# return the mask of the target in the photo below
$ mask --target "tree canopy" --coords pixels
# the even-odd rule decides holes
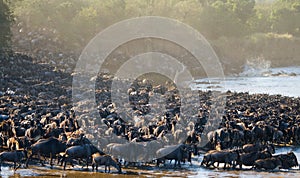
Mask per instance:
[[[12,17],[11,12],[7,3],[5,0],[0,0],[0,51],[10,48],[9,47],[11,35],[11,33],[10,26],[12,21]]]
[[[300,36],[299,28],[300,26],[300,2],[297,0],[195,0],[98,0],[53,0],[49,1],[43,0],[11,0],[10,6],[17,20],[25,23],[27,28],[32,31],[43,28],[52,29],[60,40],[74,46],[80,46],[84,45],[98,32],[112,24],[125,19],[147,15],[151,15],[168,17],[176,19],[188,24],[198,30],[209,39],[217,39],[221,37],[241,37],[257,33],[267,33],[269,32],[282,34],[287,33],[296,36]],[[10,22],[10,12],[6,4],[1,0],[0,8],[4,10],[0,10],[1,30],[1,38],[8,38],[10,34],[9,26]]]

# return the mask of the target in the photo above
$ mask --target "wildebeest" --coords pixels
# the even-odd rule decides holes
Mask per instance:
[[[20,162],[21,162],[23,158],[27,159],[27,151],[23,150],[19,150],[15,151],[9,152],[4,152],[0,153],[0,170],[1,172],[1,167],[3,162],[6,161],[10,162],[14,162],[14,170],[15,170],[21,166]],[[17,163],[19,163],[18,167],[17,164]]]
[[[256,160],[261,159],[269,158],[273,156],[272,155],[269,151],[259,151],[257,152],[245,153],[241,153],[237,162],[238,166],[239,164],[240,169],[242,169],[242,165],[249,166],[253,166]]]
[[[281,154],[273,156],[276,158],[279,158],[282,162],[282,168],[285,169],[289,169],[293,167],[298,166],[298,163],[297,158],[293,152],[290,152],[286,154]]]
[[[41,125],[36,125],[38,126],[31,127],[26,130],[25,135],[26,137],[37,140],[40,138],[42,138],[43,134],[44,136],[44,131]]]
[[[32,140],[25,136],[21,136],[23,137],[17,137],[18,142],[20,150],[21,149],[28,149],[32,144]]]
[[[16,137],[12,137],[8,139],[7,142],[7,146],[10,151],[17,150],[19,149],[19,145],[18,138]]]
[[[259,142],[255,144],[247,144],[242,147],[244,152],[247,153],[255,152],[260,151],[266,150],[270,152],[272,154],[276,153],[275,152],[275,148],[273,144],[265,144],[267,145],[262,144]]]
[[[84,134],[80,134],[79,138],[74,138],[72,137],[68,139],[66,144],[67,144],[68,147],[73,146],[88,144],[92,144],[91,143],[85,136],[84,138]]]
[[[243,145],[243,147],[242,148],[245,153],[247,153],[256,152],[261,150],[261,145],[259,141],[258,143],[254,144],[249,144]]]
[[[157,158],[157,164],[158,166],[160,162],[166,160],[175,160],[175,164],[174,167],[176,167],[176,163],[178,163],[178,166],[181,167],[180,162],[184,160],[185,158],[189,158],[189,153],[187,149],[187,146],[183,144],[179,144],[181,145],[174,145],[162,148],[156,151]]]
[[[40,161],[42,164],[43,166],[43,163],[40,158],[41,155],[46,156],[50,156],[50,163],[51,167],[53,166],[52,161],[54,156],[55,158],[57,154],[66,150],[66,144],[62,142],[55,138],[51,137],[51,138],[44,140],[39,141],[31,146],[30,148],[31,150],[31,154],[28,158],[26,162],[26,168],[28,165],[28,163],[30,159],[31,159],[33,155],[38,155],[38,157]]]
[[[122,144],[116,143],[112,143],[107,145],[107,149],[110,153],[112,155],[118,158],[122,158],[126,161],[124,162],[132,163],[148,161],[148,160],[145,159],[149,157],[147,156],[149,155],[145,154],[146,150],[145,143],[141,142],[131,142]]]
[[[253,168],[259,169],[272,170],[276,168],[281,168],[282,166],[282,162],[280,158],[274,157],[270,157],[272,158],[260,159],[255,161]]]
[[[74,146],[67,148],[63,156],[62,164],[64,161],[64,170],[65,170],[67,162],[68,162],[72,163],[72,159],[81,158],[85,159],[86,161],[86,165],[88,169],[88,164],[89,160],[93,154],[98,152],[101,154],[105,154],[93,145],[91,144],[83,144],[85,145],[80,145]]]
[[[108,168],[108,172],[110,172],[110,166],[116,167],[115,168],[119,171],[117,172],[121,173],[121,166],[119,162],[115,159],[113,158],[109,155],[105,155],[93,154],[92,157],[93,158],[92,163],[92,171],[93,169],[93,172],[95,167],[97,172],[98,170],[98,166],[100,165],[104,165],[105,167],[105,174],[107,171],[107,166]]]
[[[206,165],[206,167],[210,167],[212,164],[214,167],[214,163],[216,162],[218,163],[217,168],[219,165],[219,163],[224,163],[224,169],[226,168],[227,164],[232,165],[233,168],[235,168],[236,163],[239,158],[238,150],[223,150],[219,151],[215,150],[212,150],[210,151],[204,155],[203,162],[202,160],[201,165]]]

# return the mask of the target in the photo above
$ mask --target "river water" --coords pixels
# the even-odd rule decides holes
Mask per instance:
[[[222,78],[209,78],[198,79],[190,85],[194,89],[198,89],[206,91],[209,90],[222,91],[224,92],[228,90],[232,91],[241,92],[248,92],[252,94],[257,93],[270,94],[274,95],[279,94],[285,96],[300,97],[300,65],[295,67],[273,68],[254,68],[246,67],[246,70],[238,75],[234,76],[230,76]]]

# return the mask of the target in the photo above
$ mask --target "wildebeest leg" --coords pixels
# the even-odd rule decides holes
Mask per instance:
[[[21,165],[21,164],[16,162],[15,160],[14,163],[14,171],[16,171]],[[18,165],[17,166],[17,164],[18,164]]]
[[[53,166],[53,162],[52,164],[53,158],[53,156],[51,152],[50,155],[50,165],[52,170]]]
[[[65,170],[67,162],[67,160],[68,162],[70,158],[68,156],[66,159],[65,155],[63,159],[65,161],[61,162],[64,163],[64,170]]]
[[[21,167],[21,163],[19,163],[17,167],[17,169]]]
[[[57,158],[57,165],[59,165],[60,161],[60,160],[61,159],[59,155]]]
[[[16,161],[14,161],[14,171],[16,171]]]
[[[223,170],[224,169],[225,171],[226,167],[226,164],[228,163],[225,162]],[[219,161],[218,164],[219,166]]]
[[[95,165],[94,161],[91,166],[92,166],[92,171],[94,171]]]
[[[207,160],[206,167],[210,167],[212,164],[212,162],[208,161]]]
[[[156,166],[159,166],[160,160],[158,158],[157,161]]]
[[[42,160],[41,159],[41,155],[39,151],[38,153],[38,159],[39,159],[41,164],[42,164],[43,167],[44,165],[44,164]]]
[[[181,168],[180,159],[177,159],[178,164],[179,168]],[[176,164],[176,159],[175,162]]]
[[[59,154],[57,157],[57,165],[59,165],[59,163],[63,161],[62,158],[61,154],[60,156]],[[62,167],[62,162],[61,165]]]
[[[27,159],[25,163],[25,167],[27,168],[28,166],[29,160],[32,158],[33,154],[31,154]]]
[[[65,160],[65,157],[64,154],[60,160],[61,162],[60,166],[63,166],[63,164]],[[58,158],[58,162],[59,164],[59,160]]]
[[[110,173],[110,165],[108,165],[108,173]]]
[[[89,157],[86,158],[86,164],[88,170],[88,167]]]
[[[107,165],[105,165],[105,174],[107,171]]]
[[[234,160],[232,163],[232,166],[235,170],[236,166],[236,162]]]

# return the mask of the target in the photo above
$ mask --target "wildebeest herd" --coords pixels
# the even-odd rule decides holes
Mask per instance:
[[[131,118],[125,118],[118,114],[118,109],[110,99],[109,88],[112,78],[106,76],[99,79],[96,94],[99,114],[101,118],[91,120],[85,118],[85,114],[77,115],[74,108],[62,105],[58,102],[51,102],[27,95],[17,94],[8,91],[1,93],[0,106],[0,144],[2,151],[0,155],[0,167],[5,162],[13,162],[16,170],[23,162],[25,167],[29,165],[49,164],[53,167],[53,158],[65,170],[67,164],[87,166],[92,165],[93,170],[98,170],[98,166],[104,165],[106,170],[110,171],[110,165],[121,173],[121,167],[130,165],[151,164],[159,166],[163,163],[167,164],[167,160],[175,160],[174,166],[180,167],[182,162],[191,162],[193,156],[205,153],[201,165],[208,168],[213,167],[220,167],[218,163],[224,163],[223,169],[242,169],[242,165],[257,169],[272,170],[276,168],[289,169],[298,166],[297,158],[293,152],[276,155],[274,146],[281,145],[293,145],[297,146],[300,142],[300,115],[299,110],[300,102],[299,98],[294,98],[277,95],[255,94],[226,92],[222,94],[227,97],[226,101],[221,101],[213,97],[212,93],[199,91],[200,107],[189,106],[190,111],[187,116],[180,113],[181,102],[178,90],[169,84],[154,86],[147,80],[136,80],[128,91],[129,101],[128,110],[132,111]],[[157,104],[149,104],[149,100],[157,92],[164,100],[165,110],[160,110],[161,106]],[[209,120],[213,117],[219,117],[221,121],[215,131]],[[205,127],[211,128],[207,135],[202,134]],[[200,142],[205,139],[209,142],[204,146],[200,146]],[[193,103],[194,99],[191,95],[189,103]],[[81,129],[88,126],[89,130]]]

